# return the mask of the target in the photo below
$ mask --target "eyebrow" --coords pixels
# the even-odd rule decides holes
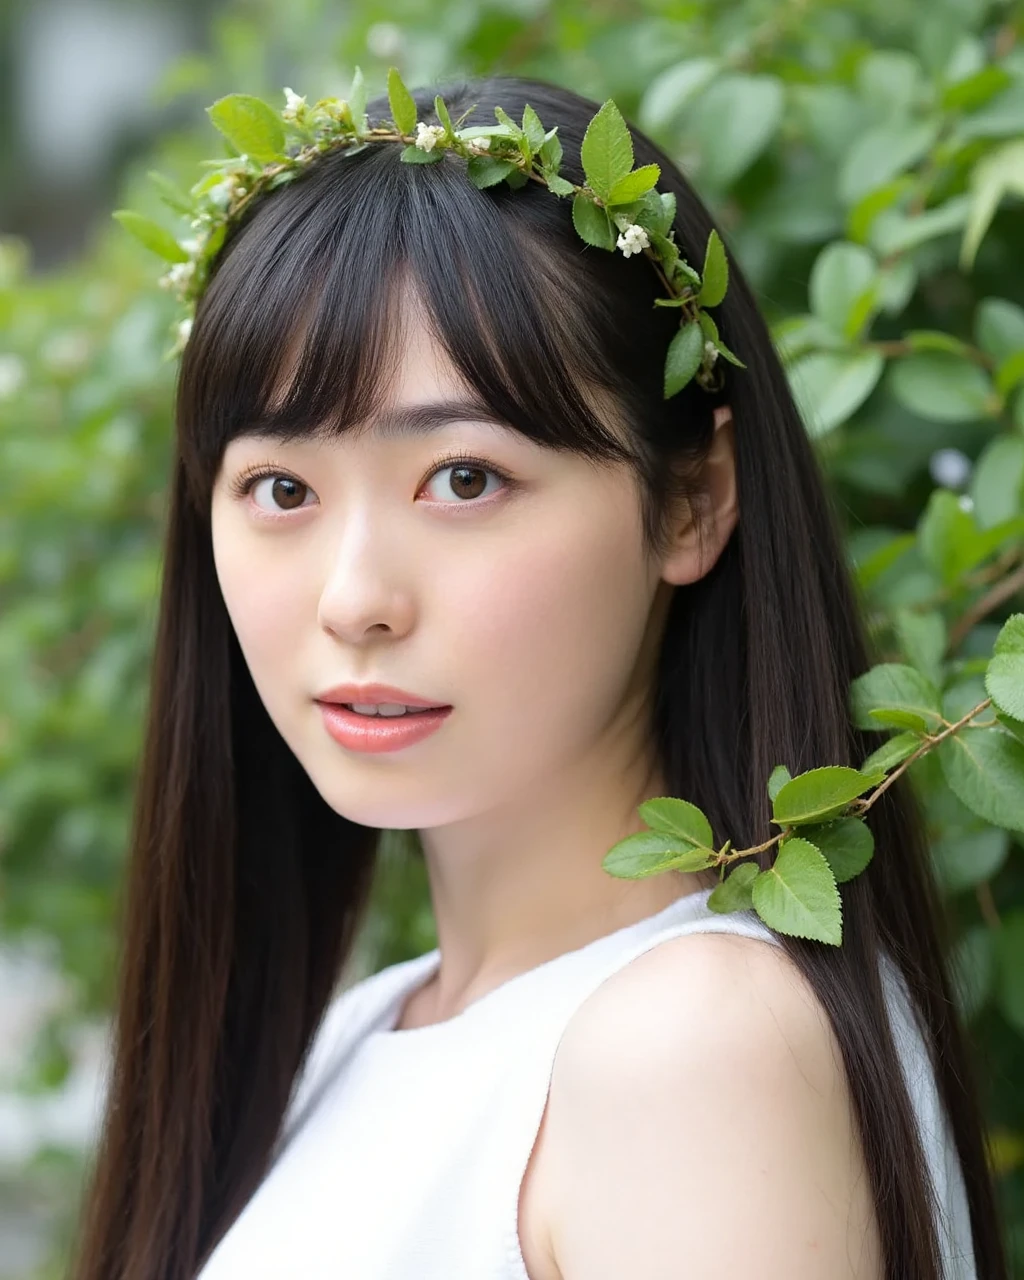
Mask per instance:
[[[455,422],[479,421],[511,430],[510,424],[483,401],[473,397],[386,407],[370,423],[366,429],[370,435],[385,441],[403,438],[424,436],[438,431]],[[300,438],[327,439],[333,434],[325,423],[318,425],[310,431],[298,433],[275,428],[270,424],[257,421],[239,433],[241,437],[266,439],[284,443]]]

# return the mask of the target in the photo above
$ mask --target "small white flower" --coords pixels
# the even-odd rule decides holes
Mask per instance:
[[[719,355],[719,351],[712,341],[707,340],[704,345],[704,362],[710,366],[714,364]]]
[[[645,248],[649,247],[650,242],[646,230],[638,224],[628,224],[622,231],[616,242],[617,247],[621,249],[625,257],[641,252]]]
[[[414,145],[420,149],[427,152],[431,151],[439,140],[445,136],[445,131],[442,126],[428,125],[421,121],[417,125],[417,132]]]
[[[161,287],[182,293],[191,280],[195,270],[194,261],[173,263],[164,275],[160,277],[158,282]]]
[[[183,345],[188,341],[192,329],[193,321],[190,317],[181,320],[177,326],[177,331],[178,341]]]
[[[468,140],[467,146],[471,152],[484,153],[489,152],[491,139],[488,135],[484,137],[479,137]]]
[[[178,242],[181,246],[190,256],[194,256],[198,253],[201,246],[200,241],[197,237],[189,237]]]
[[[970,513],[974,508],[974,502],[972,498],[969,494],[961,494],[958,499],[958,505],[962,511]]]
[[[297,95],[292,89],[287,87],[283,90],[286,100],[286,105],[282,112],[283,118],[287,120],[296,120],[301,111],[307,106],[305,97]]]

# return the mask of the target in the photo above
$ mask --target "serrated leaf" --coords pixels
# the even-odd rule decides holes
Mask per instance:
[[[411,134],[415,131],[417,120],[417,109],[414,99],[405,85],[397,68],[391,67],[388,72],[387,81],[387,92],[392,118],[400,133]]]
[[[755,863],[739,863],[722,882],[713,889],[705,903],[710,910],[720,913],[728,913],[752,908],[752,885],[760,871]]]
[[[625,204],[639,199],[654,187],[660,176],[660,167],[656,164],[647,164],[634,170],[614,184],[608,196],[607,203],[613,205]]]
[[[973,812],[994,825],[1024,832],[1024,743],[999,728],[974,728],[967,726],[938,744],[937,752],[944,776],[951,790]]]
[[[862,872],[870,862],[874,851],[874,836],[863,819],[855,816],[846,816],[829,823],[801,830],[801,836],[811,842],[822,854],[828,862],[837,883],[849,881]]]
[[[536,153],[540,151],[545,144],[546,132],[535,109],[527,103],[524,108],[522,124],[522,130],[530,144],[531,152]]]
[[[574,195],[575,191],[573,184],[559,175],[552,173],[545,173],[545,179],[550,190],[555,194],[561,197]]]
[[[573,223],[577,232],[585,242],[596,247],[608,250],[614,250],[616,237],[614,229],[610,223],[606,211],[594,204],[593,200],[582,194],[577,194],[573,201],[572,212]]]
[[[1001,652],[995,653],[989,662],[985,676],[985,688],[997,708],[1015,719],[1024,720],[1024,653]]]
[[[915,718],[908,722],[887,719],[881,723],[890,723],[899,728],[937,730],[942,724],[939,695],[937,689],[922,673],[904,664],[886,663],[877,665],[851,682],[849,699],[852,718],[855,725],[862,729],[877,729],[880,722],[880,717],[871,718],[870,711],[898,711]]]
[[[753,883],[752,894],[753,907],[764,922],[779,933],[840,945],[842,941],[842,920],[841,901],[834,876],[823,854],[805,838],[793,837],[782,842],[772,868],[759,873]]]
[[[435,96],[435,112],[439,121],[444,128],[447,136],[450,138],[455,134],[447,107],[442,97],[439,94]]]
[[[242,94],[232,94],[220,99],[206,109],[215,126],[239,152],[263,165],[284,158],[285,134],[280,116],[270,105],[255,96]]]
[[[481,189],[494,185],[506,178],[518,166],[512,161],[504,160],[488,156],[471,156],[467,163],[467,174],[475,186]]]
[[[705,849],[714,845],[713,832],[708,818],[695,804],[675,797],[655,797],[642,802],[638,807],[639,816],[650,828]]]
[[[608,873],[619,878],[638,879],[672,870],[694,872],[711,866],[715,859],[714,853],[655,831],[635,833],[617,843],[604,857],[602,867]]]
[[[719,305],[725,297],[728,281],[728,265],[724,246],[716,230],[712,229],[707,243],[702,274],[702,285],[698,299],[701,306],[713,307]]]
[[[866,758],[861,767],[862,772],[882,771],[887,772],[894,768],[910,756],[921,744],[921,739],[918,733],[907,731],[894,736]]]
[[[185,262],[189,260],[189,256],[170,232],[159,224],[131,210],[115,210],[112,215],[135,239],[167,262]]]
[[[774,801],[782,787],[791,780],[792,775],[786,766],[782,765],[778,765],[772,770],[767,783],[767,789],[770,800]]]
[[[633,166],[633,148],[631,136],[619,109],[612,99],[607,99],[588,125],[581,146],[581,160],[588,186],[604,200],[608,199],[617,182],[629,174]]]
[[[561,163],[563,154],[562,144],[556,132],[551,130],[539,152],[539,161],[544,168],[557,171]]]
[[[1024,613],[1016,613],[1010,615],[1000,629],[994,642],[993,648],[994,654],[1024,654]]]
[[[866,776],[859,770],[844,766],[824,766],[807,771],[793,778],[782,787],[773,802],[773,821],[779,825],[791,825],[815,821],[821,822],[842,812],[850,802],[862,794],[871,784]]]
[[[664,379],[664,398],[668,399],[686,386],[699,369],[703,356],[704,337],[698,321],[694,320],[686,324],[674,335],[667,352]]]

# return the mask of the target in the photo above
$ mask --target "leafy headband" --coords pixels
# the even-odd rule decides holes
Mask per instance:
[[[179,240],[161,225],[131,210],[118,210],[113,215],[136,238],[171,264],[159,283],[175,293],[188,312],[176,326],[177,340],[169,355],[178,355],[189,336],[194,308],[208,281],[210,268],[229,231],[256,197],[293,181],[320,153],[341,148],[353,152],[376,142],[403,142],[401,159],[407,163],[434,164],[448,149],[465,158],[468,177],[479,190],[504,181],[515,190],[531,180],[545,184],[557,197],[572,197],[572,225],[588,245],[629,256],[640,253],[651,261],[665,292],[654,305],[678,308],[680,324],[668,347],[664,372],[664,398],[669,399],[694,379],[707,390],[719,384],[718,357],[745,368],[723,342],[707,309],[723,302],[728,282],[728,266],[722,240],[712,229],[700,274],[684,260],[674,239],[675,195],[654,189],[661,170],[655,163],[635,168],[631,135],[613,99],[606,100],[587,126],[580,153],[586,182],[579,187],[558,174],[563,151],[555,127],[546,131],[533,107],[526,105],[519,125],[499,106],[495,106],[496,125],[458,128],[468,111],[453,124],[441,95],[435,97],[436,126],[417,120],[417,106],[395,67],[389,70],[387,83],[393,128],[369,126],[363,75],[357,67],[348,99],[324,98],[311,105],[286,87],[286,103],[280,114],[260,98],[236,93],[220,99],[206,110],[236,155],[200,162],[209,172],[184,193],[160,173],[150,173],[165,203],[189,218],[192,235]]]

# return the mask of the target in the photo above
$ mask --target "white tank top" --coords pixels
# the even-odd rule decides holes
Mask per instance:
[[[330,1003],[294,1089],[269,1171],[199,1274],[199,1280],[401,1280],[530,1280],[521,1253],[517,1224],[520,1186],[543,1114],[556,1047],[574,1010],[610,975],[664,940],[697,932],[735,932],[778,944],[778,938],[752,910],[721,915],[706,908],[709,889],[683,896],[659,912],[509,979],[445,1022],[395,1031],[405,1000],[438,969],[439,949],[388,967],[338,993]],[[934,1183],[945,1280],[976,1280],[967,1203],[960,1166],[938,1098],[928,1058],[896,970],[884,959],[883,977],[899,1051]]]

